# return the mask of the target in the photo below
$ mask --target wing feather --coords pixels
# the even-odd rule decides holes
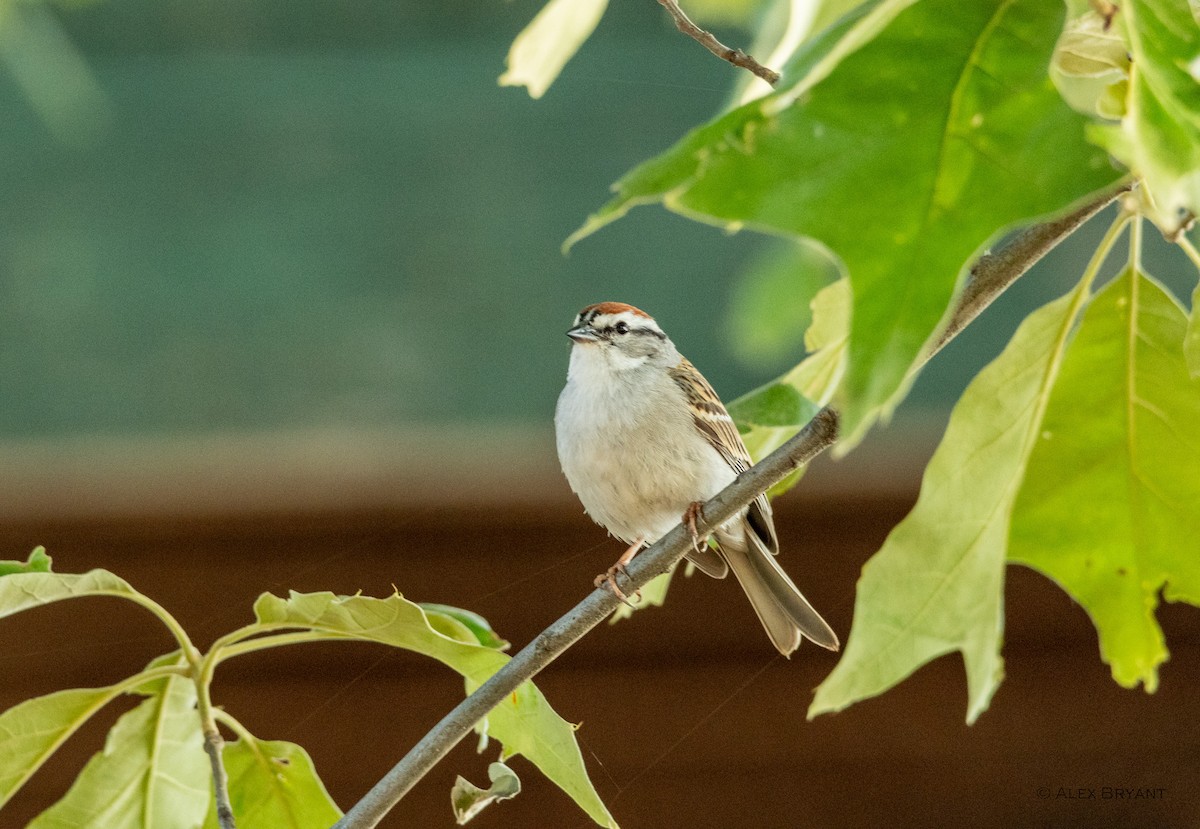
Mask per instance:
[[[733,420],[713,388],[689,360],[682,357],[680,363],[668,372],[683,392],[692,414],[695,426],[736,473],[740,475],[752,466],[752,460]],[[778,542],[773,524],[771,505],[765,494],[760,494],[750,506],[748,525],[762,541],[765,547],[773,554],[778,553]]]

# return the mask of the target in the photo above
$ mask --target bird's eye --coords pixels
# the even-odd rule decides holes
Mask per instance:
[[[619,334],[626,334],[629,330],[629,326],[624,321],[620,321],[614,326],[614,330]]]

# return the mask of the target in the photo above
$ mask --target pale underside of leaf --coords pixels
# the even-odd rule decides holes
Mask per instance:
[[[12,796],[61,744],[95,713],[122,691],[119,685],[105,688],[65,690],[27,700],[0,714],[0,806],[7,802]]]
[[[453,638],[433,630],[420,607],[397,594],[385,599],[360,596],[342,597],[331,593],[291,594],[287,600],[264,593],[255,604],[255,614],[264,625],[286,624],[400,647],[435,658],[465,677],[467,693],[471,693],[510,660],[508,656],[492,648]],[[532,682],[526,682],[487,715],[489,734],[504,743],[504,757],[522,754],[564,791],[599,825],[616,827],[616,823],[600,799],[588,777],[572,726],[559,716]]]
[[[0,618],[25,610],[65,599],[86,596],[114,596],[127,598],[141,595],[124,580],[107,571],[98,569],[82,574],[64,574],[49,572],[30,572],[14,573],[0,578]]]
[[[1190,376],[1180,348],[1186,323],[1185,313],[1159,284],[1142,274],[1127,271],[1093,299],[1065,360],[1014,513],[1009,559],[1036,568],[1055,580],[1086,609],[1098,630],[1102,655],[1119,683],[1130,688],[1140,682],[1148,692],[1157,688],[1157,668],[1168,656],[1165,640],[1154,614],[1160,589],[1171,600],[1200,604],[1200,444],[1200,380]]]
[[[93,756],[64,798],[37,817],[27,829],[78,829],[82,827],[103,827],[107,829],[194,829],[202,824],[211,796],[211,774],[195,704],[195,688],[191,681],[176,677],[164,680],[161,693],[155,693],[119,719],[107,737],[103,751]]]
[[[460,825],[464,825],[486,808],[500,801],[515,797],[521,791],[521,784],[515,773],[503,763],[496,762],[489,764],[488,775],[491,783],[486,790],[476,786],[461,776],[458,776],[451,792],[451,802],[456,821]]]
[[[1026,319],[1002,354],[978,375],[957,403],[944,437],[926,471],[916,507],[890,534],[882,549],[865,566],[858,587],[853,624],[846,651],[833,672],[818,689],[808,716],[840,710],[855,702],[882,693],[931,660],[956,650],[963,654],[968,680],[968,723],[985,711],[1002,677],[1001,643],[1004,560],[1010,514],[1073,321],[1086,297],[1082,287],[1040,309]]]
[[[593,32],[607,6],[607,0],[549,0],[533,20],[514,40],[507,57],[507,70],[499,79],[500,86],[526,86],[530,96],[536,100],[544,94],[558,76],[565,65]]]
[[[310,757],[301,746],[288,742],[259,740],[240,730],[239,739],[225,744],[222,757],[229,779],[230,801],[239,829],[327,829],[343,815],[330,797],[315,771]],[[219,829],[214,802],[206,820],[205,829]]]

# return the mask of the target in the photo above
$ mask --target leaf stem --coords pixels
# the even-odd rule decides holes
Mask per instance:
[[[1133,213],[1122,212],[1113,222],[1098,245],[1081,278],[1081,285],[1086,289],[1090,289],[1100,271],[1110,255],[1126,225],[1133,221],[1133,227],[1137,230],[1140,226],[1140,217],[1135,218]],[[1131,238],[1130,248],[1131,258],[1135,246]]]
[[[368,829],[377,826],[390,809],[493,708],[558,657],[620,606],[617,597],[607,589],[598,588],[514,655],[510,661],[444,717],[337,823],[333,829]],[[998,253],[984,255],[972,270],[972,278],[961,295],[946,334],[930,351],[935,353],[1040,258],[1085,221],[1131,187],[1127,183],[1105,193],[1061,219],[1028,228]],[[702,507],[695,526],[702,537],[738,513],[747,503],[837,442],[840,417],[834,408],[824,407],[792,438],[750,469]],[[691,547],[693,537],[687,528],[678,525],[628,565],[628,580],[621,587],[631,593],[677,564]],[[1128,216],[1122,216],[1104,238],[1104,256],[1094,259],[1084,277],[1093,280]]]
[[[227,727],[237,735],[239,740],[250,742],[256,741],[251,732],[232,715],[219,708],[214,710],[214,716],[216,720]]]
[[[1130,233],[1129,252],[1129,266],[1132,271],[1139,272],[1142,270],[1142,251],[1143,229],[1143,218],[1139,215],[1134,218]]]
[[[185,630],[175,617],[161,605],[149,597],[135,590],[129,593],[124,592],[118,593],[114,592],[108,594],[129,600],[152,612],[167,628],[180,646],[181,651],[189,666],[194,670],[199,666],[201,657]]]
[[[320,630],[303,630],[246,640],[226,646],[212,660],[214,665],[230,658],[266,649],[303,643],[334,640],[349,641],[364,641],[351,636]]]

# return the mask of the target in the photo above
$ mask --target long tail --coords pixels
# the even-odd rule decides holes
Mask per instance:
[[[738,536],[718,533],[717,539],[724,556],[776,648],[786,657],[795,651],[805,637],[822,647],[835,651],[841,647],[838,638],[832,629],[805,598],[769,552],[759,542],[751,531]]]

